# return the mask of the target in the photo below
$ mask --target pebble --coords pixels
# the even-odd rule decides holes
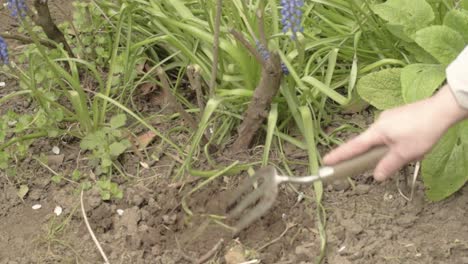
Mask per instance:
[[[163,219],[164,224],[168,225],[172,225],[175,224],[175,223],[177,219],[177,215],[175,214],[170,216],[168,215],[163,215],[162,219]]]

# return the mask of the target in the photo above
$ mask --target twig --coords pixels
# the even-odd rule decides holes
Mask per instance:
[[[197,264],[201,264],[206,262],[214,256],[219,250],[224,242],[224,239],[220,239],[214,246],[212,249],[202,256],[196,261],[194,262]]]
[[[71,57],[75,57],[70,47],[67,42],[63,33],[61,32],[52,19],[48,5],[48,0],[34,0],[34,6],[38,14],[31,17],[35,24],[41,27],[48,38],[58,43],[63,43],[64,48]]]
[[[215,88],[218,69],[219,51],[219,47],[220,25],[221,21],[222,5],[222,0],[217,0],[214,29],[214,34],[213,55],[213,62],[212,67],[211,78],[209,86],[209,95],[211,99],[214,95]]]
[[[260,54],[245,38],[242,34],[237,31],[231,28],[230,33],[253,55],[260,64],[265,65],[265,61],[264,60]]]
[[[108,258],[107,257],[101,246],[94,233],[88,221],[84,207],[83,198],[83,190],[81,190],[81,194],[80,199],[82,214],[87,228],[92,238],[98,249],[106,264],[109,264]]]
[[[413,200],[414,195],[414,191],[417,178],[419,174],[420,166],[420,161],[418,161],[417,163],[416,161],[415,168],[413,174],[412,181],[410,189],[410,197],[407,197],[403,192],[399,186],[399,182],[397,178],[397,189],[399,193],[405,200],[409,201],[409,202]]]
[[[258,9],[256,15],[257,15],[259,32],[260,37],[260,41],[265,48],[269,47],[268,46],[265,34],[264,25],[263,15],[263,11],[260,9]]]
[[[0,33],[0,36],[6,39],[10,39],[19,41],[23,43],[24,44],[29,44],[34,43],[33,39],[29,37],[23,35],[17,34],[4,33]],[[51,43],[51,42],[44,40],[40,40],[40,43],[45,46],[51,48],[55,48],[56,46]]]
[[[289,230],[290,229],[296,226],[298,224],[294,224],[288,223],[287,222],[285,230],[276,238],[267,243],[256,250],[257,251],[259,252],[280,240]]]
[[[197,103],[200,110],[200,118],[203,113],[204,109],[203,92],[201,86],[200,71],[200,67],[197,65],[189,65],[187,69],[187,73],[192,89],[195,90],[197,98]]]

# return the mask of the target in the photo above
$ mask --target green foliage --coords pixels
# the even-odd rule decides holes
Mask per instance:
[[[435,147],[431,153],[424,158],[422,165],[422,176],[427,188],[426,192],[429,198],[434,201],[439,201],[448,197],[465,185],[468,180],[468,172],[468,122],[463,122],[449,130]]]
[[[461,35],[462,35],[465,43],[468,43],[468,12],[464,10],[452,10],[446,14],[443,24],[451,28],[456,31]]]
[[[96,159],[100,161],[101,170],[104,172],[109,172],[113,161],[123,153],[132,144],[126,139],[122,139],[122,133],[119,129],[126,123],[126,115],[121,114],[111,118],[109,127],[104,127],[94,132],[90,133],[81,140],[80,147],[84,150],[92,150],[92,158]]]
[[[462,36],[454,30],[446,26],[435,25],[421,29],[416,33],[414,38],[415,42],[435,58],[443,65],[447,65],[457,57],[457,56],[465,46],[465,43]]]
[[[430,97],[440,86],[446,78],[445,73],[446,66],[453,61],[468,43],[468,11],[455,9],[455,5],[451,6],[444,2],[436,1],[426,2],[425,0],[411,1],[390,0],[382,4],[375,5],[373,9],[375,13],[387,22],[387,26],[395,30],[391,30],[399,39],[403,40],[402,51],[413,55],[407,56],[409,64],[400,70],[384,70],[364,76],[358,84],[358,91],[363,98],[374,106],[382,110]],[[427,188],[427,194],[430,199],[436,201],[446,198],[463,186],[467,180],[466,165],[468,158],[464,153],[466,141],[466,124],[451,129],[438,145],[423,161],[423,178]],[[381,87],[391,83],[394,89],[400,89],[402,97],[396,96],[397,92],[389,93],[375,90],[389,90]],[[389,71],[397,71],[401,72],[400,76],[387,76]],[[444,19],[434,19],[434,13],[439,16]]]
[[[427,26],[434,20],[435,16],[431,6],[424,0],[413,0],[409,1],[403,0],[389,0],[384,3],[375,5],[373,9],[375,13],[388,22],[389,29],[399,37],[405,40],[411,39],[418,30]]]
[[[117,184],[113,182],[112,183],[110,179],[102,179],[97,182],[97,186],[99,187],[100,191],[101,198],[104,200],[109,200],[113,198],[120,199],[122,199],[123,195],[122,191]]]
[[[369,74],[360,79],[357,85],[357,90],[361,98],[362,98],[377,108],[381,110],[392,108],[403,104],[403,100],[400,77],[401,73],[401,69],[387,69],[381,71]]]
[[[405,67],[401,70],[401,86],[403,98],[405,103],[411,103],[431,96],[437,88],[439,88],[445,79],[445,69],[442,65],[422,64],[412,64]]]

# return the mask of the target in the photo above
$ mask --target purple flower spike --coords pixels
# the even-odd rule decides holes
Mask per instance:
[[[7,0],[7,6],[10,11],[12,16],[16,18],[18,18],[18,14],[21,18],[24,18],[26,16],[27,6],[25,0]]]
[[[0,38],[0,65],[1,63],[5,64],[9,64],[9,57],[8,52],[7,45],[5,41],[1,36]]]
[[[304,4],[304,0],[281,0],[280,3],[282,7],[281,13],[282,15],[281,23],[283,24],[283,32],[286,33],[290,30],[292,34],[291,38],[294,40],[297,39],[297,32],[302,32],[301,22],[303,13],[301,9]]]

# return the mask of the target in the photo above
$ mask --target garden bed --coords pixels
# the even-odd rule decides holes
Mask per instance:
[[[147,166],[139,166],[142,159],[132,151],[125,152],[118,160],[129,177],[117,177],[116,182],[123,191],[122,199],[103,200],[98,188],[94,186],[84,192],[83,205],[80,200],[80,191],[72,181],[62,180],[58,182],[53,179],[57,172],[68,174],[75,170],[83,172],[83,177],[96,181],[78,141],[66,137],[38,140],[31,145],[29,158],[19,161],[6,170],[0,170],[0,264],[27,263],[104,263],[85,223],[81,206],[84,206],[87,219],[110,263],[155,263],[159,264],[198,263],[206,257],[206,263],[292,263],[315,263],[320,254],[322,237],[317,227],[315,192],[310,186],[283,185],[276,202],[267,215],[232,239],[229,228],[213,220],[208,215],[222,215],[229,192],[247,175],[246,170],[217,178],[199,190],[191,193],[205,179],[187,174],[182,178],[174,180],[175,168],[182,163],[173,152],[161,150],[158,159]],[[358,263],[468,263],[468,185],[440,203],[431,202],[426,199],[422,182],[416,181],[414,197],[410,202],[401,195],[394,179],[379,184],[367,173],[353,178],[353,186],[345,182],[324,186],[323,204],[326,214],[326,253],[324,263],[335,264]],[[286,142],[282,148],[289,159],[296,162],[290,167],[295,174],[300,175],[307,173],[308,156],[306,151]],[[220,154],[213,157],[217,164],[229,164],[235,159],[251,162],[261,160],[263,152],[261,146],[232,156]],[[11,109],[22,113],[33,112],[34,105],[23,97],[16,97],[0,106],[0,115]],[[366,128],[373,120],[371,113],[364,110],[353,114],[340,114],[335,118],[359,122]],[[0,73],[0,81],[7,85],[0,88],[0,97],[20,89],[17,82]],[[3,9],[0,14],[0,31],[10,30],[14,22]],[[50,1],[54,16],[63,17],[62,10],[69,10],[64,1]],[[187,143],[187,135],[182,133],[169,138],[179,146]],[[412,176],[412,166],[407,166],[395,178],[400,179]],[[153,123],[161,131],[170,130],[171,125],[164,123]],[[271,150],[270,161],[280,161],[280,153]],[[48,157],[46,164],[32,157],[41,155]],[[151,102],[140,103],[143,109],[152,109]],[[10,42],[10,50],[19,50],[18,43]],[[356,133],[343,133],[339,139],[344,140]],[[406,185],[399,184],[405,195],[410,192]],[[192,212],[192,217],[184,209],[183,200]],[[60,215],[53,212],[58,206],[63,210]],[[199,167],[209,167],[209,161],[205,161]],[[22,192],[21,186],[27,186],[27,192]],[[36,205],[41,205],[40,209],[32,209]],[[160,139],[151,148],[155,149]],[[59,154],[53,147],[60,149]]]

